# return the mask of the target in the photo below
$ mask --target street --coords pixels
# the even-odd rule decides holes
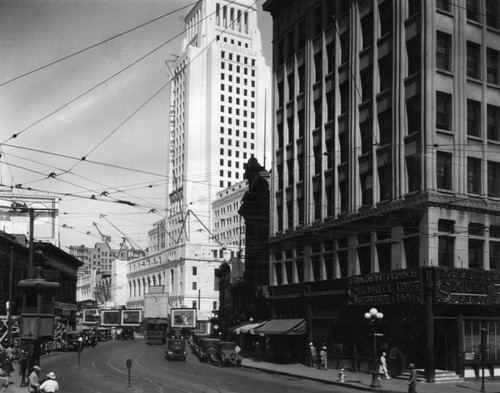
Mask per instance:
[[[94,348],[86,348],[81,354],[79,363],[77,352],[58,353],[41,357],[42,377],[51,371],[55,372],[62,392],[85,393],[108,393],[130,391],[144,393],[164,392],[201,393],[254,393],[257,389],[262,392],[276,393],[289,392],[344,392],[357,391],[344,387],[340,387],[308,380],[267,373],[244,368],[225,367],[223,368],[199,362],[197,358],[188,351],[187,361],[166,361],[163,355],[164,345],[147,345],[143,339],[138,338],[134,340],[101,342]],[[127,359],[131,359],[130,376],[130,386],[127,363]]]

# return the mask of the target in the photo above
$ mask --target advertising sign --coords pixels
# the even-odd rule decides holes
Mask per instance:
[[[96,307],[91,309],[84,309],[83,312],[83,324],[97,324],[99,321],[100,316],[99,315],[99,311]]]
[[[139,326],[142,320],[142,310],[138,309],[136,310],[121,310],[121,318],[120,325],[124,326],[137,327]]]
[[[120,310],[102,310],[101,313],[101,326],[119,326],[120,324]]]
[[[196,328],[196,309],[171,309],[171,327],[176,328]]]

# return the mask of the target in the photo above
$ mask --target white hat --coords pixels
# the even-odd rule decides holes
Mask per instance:
[[[324,346],[323,345],[322,350],[327,350],[327,348],[328,347]]]
[[[56,379],[56,375],[52,372],[51,371],[48,375],[47,373],[47,377],[51,379]]]
[[[309,346],[313,346],[314,345],[312,341],[311,343],[310,341]]]

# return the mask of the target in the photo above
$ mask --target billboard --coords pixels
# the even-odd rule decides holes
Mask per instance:
[[[142,320],[142,311],[141,309],[138,309],[134,310],[121,310],[121,316],[120,325],[123,326],[138,327],[140,324]]]
[[[93,308],[89,309],[84,309],[83,312],[83,324],[97,324],[99,321],[100,316],[99,314],[99,310],[96,308]]]
[[[102,310],[101,313],[101,326],[119,326],[120,324],[120,310]]]
[[[192,309],[171,309],[171,327],[176,328],[196,328],[196,309]]]

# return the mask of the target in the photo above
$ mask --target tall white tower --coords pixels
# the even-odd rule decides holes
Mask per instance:
[[[170,179],[166,230],[170,233],[167,240],[168,248],[181,244],[188,246],[180,254],[168,256],[172,258],[190,256],[189,245],[195,246],[194,253],[200,251],[195,245],[214,245],[220,248],[212,239],[212,222],[211,205],[218,191],[243,180],[243,166],[253,155],[262,161],[264,157],[266,121],[266,91],[270,90],[270,69],[265,63],[261,49],[261,39],[257,24],[257,11],[253,0],[228,1],[220,0],[200,0],[191,10],[185,19],[186,34],[182,44],[182,52],[175,64],[171,99],[173,111],[173,123],[171,128],[169,174]]]

